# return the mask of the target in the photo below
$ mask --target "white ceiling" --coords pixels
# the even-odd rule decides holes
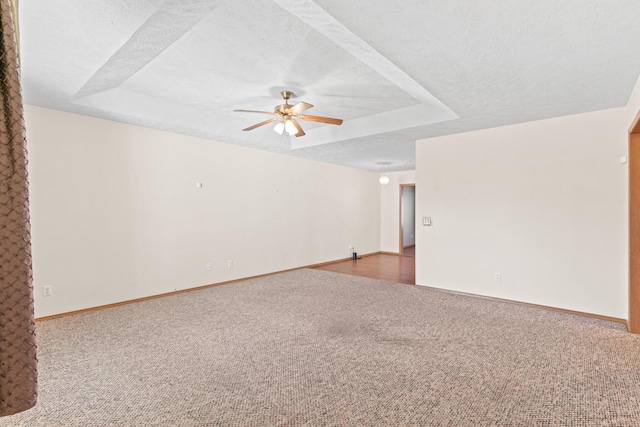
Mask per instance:
[[[378,162],[391,162],[390,170],[415,169],[415,141],[419,139],[596,110],[624,106],[640,73],[640,0],[482,0],[408,0],[397,2],[373,0],[218,0],[59,0],[54,1],[23,1],[20,5],[23,91],[26,103],[364,169],[379,171]],[[296,93],[293,103],[303,100],[316,106],[307,113],[345,119],[341,127],[301,121],[307,135],[300,138],[280,137],[269,124],[247,133],[241,130],[269,116],[231,111],[235,109],[270,110],[281,101],[279,92],[286,89]]]

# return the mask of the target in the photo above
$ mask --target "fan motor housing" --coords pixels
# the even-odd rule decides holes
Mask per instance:
[[[276,114],[287,115],[289,110],[292,106],[288,104],[280,104],[282,105],[277,105],[274,110],[274,111]]]

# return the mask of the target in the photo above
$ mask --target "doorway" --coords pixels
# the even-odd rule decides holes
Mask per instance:
[[[399,252],[401,256],[408,257],[415,257],[415,184],[400,184],[400,208],[399,241]]]

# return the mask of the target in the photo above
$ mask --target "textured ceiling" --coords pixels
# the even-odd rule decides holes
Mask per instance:
[[[401,2],[350,0],[254,0],[250,2],[225,0],[60,0],[21,2],[22,77],[25,103],[134,124],[374,171],[379,169],[378,162],[391,162],[390,170],[414,170],[416,139],[624,106],[640,73],[640,24],[640,0],[540,0],[536,1],[408,0]],[[293,103],[303,100],[316,106],[307,113],[345,119],[341,127],[301,121],[307,135],[297,138],[277,135],[269,124],[247,133],[241,130],[269,116],[231,111],[235,109],[271,110],[281,102],[280,90],[295,92]]]

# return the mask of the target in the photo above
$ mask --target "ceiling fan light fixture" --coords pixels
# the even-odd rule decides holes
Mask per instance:
[[[298,119],[307,121],[337,125],[341,125],[344,121],[340,119],[303,114],[300,114],[313,107],[313,105],[305,102],[300,102],[292,106],[288,102],[293,93],[289,91],[282,91],[281,94],[286,103],[276,106],[273,112],[253,110],[234,110],[234,112],[242,112],[266,114],[274,117],[243,129],[243,131],[249,131],[270,123],[278,122],[273,130],[280,135],[286,134],[292,136],[300,137],[306,134],[298,122]]]
[[[298,131],[294,124],[289,120],[286,120],[284,125],[284,129],[287,134],[290,135],[295,135]]]
[[[275,126],[273,130],[277,133],[281,135],[285,132],[288,136],[295,135],[298,131],[294,124],[289,120],[285,120],[280,122]]]
[[[281,122],[279,122],[274,128],[273,130],[277,133],[281,135],[282,135],[284,130],[285,130],[285,125]]]

